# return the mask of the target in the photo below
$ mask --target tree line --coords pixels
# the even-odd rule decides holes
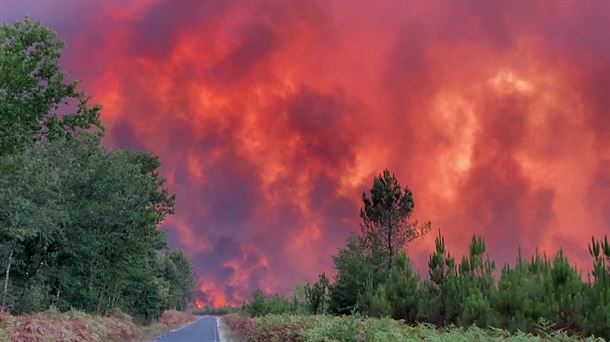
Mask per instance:
[[[58,63],[64,44],[53,31],[28,18],[14,24],[0,26],[0,259],[2,263],[1,292],[1,306],[17,313],[42,311],[53,305],[60,310],[75,308],[98,314],[117,307],[145,321],[158,317],[167,308],[186,309],[194,292],[195,281],[191,263],[182,251],[167,249],[165,236],[158,228],[163,219],[173,213],[175,200],[158,171],[160,164],[158,158],[150,153],[127,150],[110,150],[101,143],[105,130],[100,120],[100,106],[90,106],[88,95],[77,90],[78,82],[68,82]]]
[[[332,283],[324,273],[315,283],[296,286],[291,299],[279,296],[265,297],[261,290],[257,290],[252,300],[243,307],[252,316],[287,312],[298,313],[348,315],[356,313],[374,317],[391,317],[412,324],[424,322],[441,327],[454,325],[504,328],[512,332],[520,331],[527,332],[546,331],[550,328],[563,329],[572,334],[597,336],[610,339],[610,244],[607,238],[590,240],[589,252],[593,260],[592,270],[584,281],[561,250],[552,258],[538,252],[528,259],[519,252],[513,265],[506,264],[502,267],[499,277],[494,276],[495,262],[489,258],[484,238],[477,235],[472,236],[468,254],[457,261],[446,248],[445,239],[439,231],[435,241],[435,249],[429,258],[427,276],[423,277],[415,271],[405,251],[405,244],[429,231],[431,227],[430,223],[419,225],[410,219],[414,204],[412,193],[408,188],[402,189],[394,176],[387,170],[375,178],[369,194],[363,193],[361,233],[348,238],[346,243],[333,258],[336,275]]]

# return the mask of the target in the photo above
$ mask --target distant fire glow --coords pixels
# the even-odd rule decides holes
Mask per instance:
[[[99,2],[94,4],[75,1],[29,5],[0,12],[2,20],[17,20],[27,13],[56,29],[67,45],[63,62],[71,78],[79,78],[96,103],[102,104],[108,145],[150,150],[160,156],[170,189],[177,194],[176,214],[164,223],[171,247],[186,250],[199,277],[195,303],[196,307],[239,304],[259,288],[268,293],[285,292],[301,281],[315,279],[320,272],[332,273],[331,257],[351,232],[357,232],[361,192],[370,186],[373,177],[387,167],[415,193],[415,217],[433,222],[433,231],[441,229],[453,255],[464,253],[473,232],[485,235],[491,256],[500,265],[511,261],[520,245],[526,256],[538,248],[552,254],[560,247],[583,270],[591,264],[586,247],[591,235],[610,233],[610,43],[610,3],[568,2],[287,1]],[[421,271],[433,247],[433,234],[410,246],[409,253]],[[58,12],[54,6],[72,6],[74,10]]]

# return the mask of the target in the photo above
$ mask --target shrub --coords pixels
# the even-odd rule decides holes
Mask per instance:
[[[350,315],[352,316],[334,317],[328,317],[319,321],[315,325],[308,329],[304,329],[300,335],[305,341],[319,342],[328,341],[337,341],[354,342],[358,341],[363,331],[362,327],[363,323],[362,318],[356,315]]]
[[[519,331],[513,334],[505,330],[499,329],[483,329],[474,325],[467,328],[459,327],[452,327],[444,329],[437,329],[434,325],[422,324],[414,326],[407,325],[403,322],[387,318],[368,318],[357,315],[345,316],[305,315],[274,315],[252,318],[232,314],[224,317],[225,323],[245,340],[254,342],[271,341],[317,342],[336,341],[372,342],[383,341],[393,342],[406,341],[445,341],[449,342],[494,341],[528,342],[551,341],[562,341],[567,342],[578,341],[603,342],[603,340],[591,338],[585,339],[568,335],[563,331],[554,331],[551,326],[546,326],[540,337]]]
[[[166,310],[161,316],[159,320],[160,322],[171,326],[180,325],[187,323],[193,320],[194,318],[193,314],[174,310]]]
[[[491,323],[492,310],[488,301],[481,292],[475,289],[472,294],[471,294],[466,298],[463,311],[460,319],[460,323],[465,326],[473,324],[483,328],[488,327]]]
[[[252,318],[237,314],[228,314],[222,318],[223,320],[230,329],[240,336],[245,337],[252,336],[254,329],[254,322]]]
[[[7,340],[18,342],[54,342],[73,341],[77,342],[94,341],[133,341],[141,336],[141,329],[133,323],[131,317],[119,311],[115,311],[105,316],[93,316],[75,310],[64,313],[51,311],[30,315],[4,317],[5,321],[9,321],[5,335]]]

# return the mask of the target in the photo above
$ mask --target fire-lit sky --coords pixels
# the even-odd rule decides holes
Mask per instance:
[[[71,79],[82,79],[82,88],[92,95],[92,101],[103,105],[103,121],[109,131],[105,141],[112,147],[144,149],[159,154],[170,189],[177,195],[176,214],[163,225],[172,248],[183,248],[190,257],[198,274],[198,303],[217,305],[242,302],[258,286],[269,293],[287,291],[299,281],[312,280],[322,271],[332,272],[331,257],[351,232],[357,232],[361,192],[372,184],[372,177],[387,167],[415,193],[415,218],[432,221],[434,230],[441,229],[453,254],[464,253],[473,232],[486,236],[489,252],[499,265],[513,260],[519,245],[527,256],[537,247],[551,254],[562,246],[570,258],[584,270],[590,263],[586,246],[591,236],[610,232],[610,1],[144,1],[24,1],[0,0],[0,21],[13,22],[28,14],[56,30],[67,43],[62,63]],[[424,271],[435,233],[411,245],[408,251],[419,269]]]

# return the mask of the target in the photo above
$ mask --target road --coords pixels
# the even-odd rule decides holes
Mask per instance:
[[[205,316],[188,325],[183,328],[169,333],[151,340],[150,342],[220,342],[217,326],[217,318],[212,316]]]

